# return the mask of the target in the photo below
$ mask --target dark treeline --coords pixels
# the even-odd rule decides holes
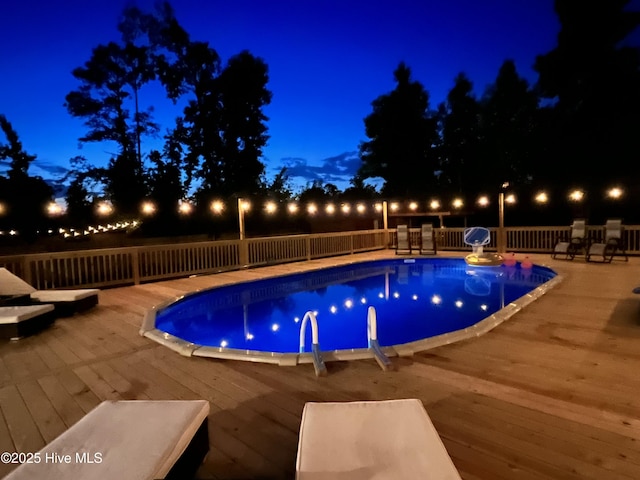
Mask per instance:
[[[562,204],[542,213],[523,200],[519,224],[567,222],[571,216],[623,215],[638,222],[640,217],[633,209],[640,199],[640,49],[626,41],[640,23],[640,13],[627,11],[629,0],[582,2],[556,0],[555,8],[561,27],[555,48],[536,57],[537,81],[531,85],[518,73],[514,62],[506,58],[488,89],[479,97],[475,96],[472,81],[462,72],[456,77],[444,103],[432,106],[427,88],[411,77],[411,67],[401,62],[393,73],[396,87],[372,101],[372,111],[364,118],[365,141],[360,145],[361,167],[345,191],[319,181],[294,195],[285,169],[268,181],[261,154],[269,138],[263,108],[271,102],[266,62],[244,50],[224,62],[208,43],[192,40],[176,19],[168,2],[147,13],[135,7],[125,8],[118,26],[119,40],[95,47],[86,63],[72,72],[79,85],[65,97],[68,113],[82,120],[87,130],[80,143],[99,142],[111,145],[113,152],[107,167],[99,168],[83,156],[70,159],[65,223],[80,225],[95,220],[96,204],[107,199],[122,218],[138,214],[142,200],[152,198],[158,208],[154,223],[175,231],[198,230],[198,222],[178,218],[177,203],[188,198],[197,210],[193,218],[208,219],[210,202],[217,197],[232,205],[236,197],[336,201],[379,198],[429,199],[462,196],[471,215],[474,200],[481,194],[495,195],[506,181],[525,199],[541,188]],[[43,180],[28,175],[28,166],[36,156],[27,154],[7,118],[0,116],[6,144],[0,143],[0,162],[7,162],[8,174],[0,179],[0,227],[41,228],[47,222],[42,205],[53,195]],[[178,112],[173,125],[158,125],[145,96],[150,88],[162,88]],[[624,186],[627,210],[606,203],[604,190],[614,185]],[[587,203],[572,207],[565,197],[572,187],[585,190]],[[380,193],[368,184],[367,178],[383,178],[384,184]],[[148,148],[151,139],[162,137],[164,144],[160,149]]]

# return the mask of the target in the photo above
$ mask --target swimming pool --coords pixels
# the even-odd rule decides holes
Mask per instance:
[[[401,355],[483,333],[503,321],[552,286],[559,278],[551,269],[539,266],[524,270],[520,264],[513,267],[471,267],[461,259],[433,258],[393,259],[349,264],[308,272],[224,286],[191,294],[168,304],[160,305],[147,315],[141,333],[183,354],[292,364],[310,361],[308,352],[312,351],[311,334],[307,334],[301,344],[300,331],[306,311],[313,312],[317,320],[318,345],[325,359],[334,359],[371,357],[367,317],[369,307],[375,307],[377,322],[377,339],[387,355]]]

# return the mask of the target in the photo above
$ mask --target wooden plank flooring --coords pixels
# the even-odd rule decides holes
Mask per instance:
[[[464,480],[561,479],[640,479],[640,296],[630,293],[640,282],[640,257],[608,264],[588,264],[580,259],[572,261],[551,260],[547,255],[532,256],[533,261],[554,267],[565,280],[547,294],[486,335],[405,358],[392,358],[397,370],[384,373],[373,360],[328,363],[329,376],[316,379],[311,364],[294,367],[183,357],[137,334],[145,311],[166,299],[211,286],[394,254],[388,251],[167,281],[101,291],[99,306],[85,313],[57,320],[51,328],[21,341],[0,343],[0,451],[36,452],[105,399],[207,399],[212,407],[209,419],[211,452],[198,473],[201,479],[290,479],[294,477],[299,424],[304,402],[367,400],[416,397],[422,400]],[[15,466],[0,464],[0,478]]]

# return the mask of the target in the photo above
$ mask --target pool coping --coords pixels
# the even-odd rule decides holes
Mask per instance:
[[[290,353],[268,352],[199,345],[155,328],[155,319],[157,311],[179,300],[204,291],[200,289],[160,303],[145,313],[139,334],[176,352],[180,355],[275,364],[282,366],[292,366],[313,363],[314,359],[312,352]],[[564,277],[546,264],[536,264],[551,270],[557,275],[521,297],[506,305],[500,310],[469,327],[440,335],[403,344],[381,347],[382,352],[388,357],[409,357],[416,353],[481,336],[504,322],[563,281]],[[342,350],[322,351],[322,361],[344,361],[376,358],[372,348],[359,348]],[[297,273],[304,273],[329,268],[326,266],[315,266]],[[250,279],[245,281],[233,282],[226,285],[235,285],[252,282],[257,279]],[[287,273],[263,277],[270,279],[292,275]],[[460,257],[436,257],[440,259],[457,259]],[[351,261],[343,265],[361,263],[364,261]],[[407,258],[424,258],[419,256],[406,257]]]

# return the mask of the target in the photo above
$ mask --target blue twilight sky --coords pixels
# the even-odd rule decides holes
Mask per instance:
[[[365,136],[363,120],[371,111],[371,101],[394,88],[393,71],[402,60],[429,92],[433,109],[444,100],[458,72],[466,72],[479,96],[494,79],[503,60],[514,59],[519,73],[532,82],[536,79],[532,66],[536,55],[545,53],[555,46],[559,25],[553,9],[553,0],[234,0],[182,0],[172,2],[177,19],[194,40],[208,41],[226,63],[229,57],[245,49],[264,59],[269,67],[269,88],[273,94],[272,103],[266,109],[270,139],[263,155],[269,177],[286,165],[297,187],[317,178],[344,188],[359,165],[356,153]],[[39,157],[30,173],[58,179],[69,165],[69,158],[82,154],[94,165],[106,165],[114,146],[89,144],[79,150],[77,139],[86,132],[81,120],[72,118],[63,106],[65,95],[78,86],[70,71],[88,61],[94,46],[120,40],[117,23],[124,6],[132,3],[147,11],[153,6],[153,1],[95,0],[5,0],[0,7],[0,114],[4,114],[17,131],[26,151]],[[156,105],[156,119],[166,130],[179,112],[163,99],[160,89],[149,88],[143,92],[143,103]]]

